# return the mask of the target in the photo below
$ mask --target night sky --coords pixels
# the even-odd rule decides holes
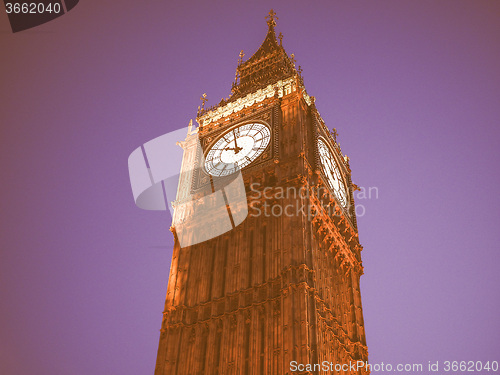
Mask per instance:
[[[13,34],[2,4],[0,20],[0,170],[1,174],[0,225],[0,375],[132,375],[153,374],[173,243],[168,213],[139,210],[133,203],[126,158],[138,146],[158,136],[186,126],[193,117],[205,91],[212,106],[229,95],[241,48],[249,59],[264,39],[268,28],[264,18],[272,7],[278,16],[276,31],[284,33],[283,46],[301,64],[306,87],[328,127],[337,128],[342,151],[349,156],[354,184],[372,191],[372,197],[357,196],[359,233],[365,270],[361,286],[369,358],[372,363],[414,363],[500,360],[500,229],[499,199],[500,127],[500,1],[419,0],[207,2],[123,1],[82,1],[69,13],[39,27]]]

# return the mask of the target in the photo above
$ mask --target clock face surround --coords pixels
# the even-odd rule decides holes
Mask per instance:
[[[330,150],[323,140],[319,139],[318,142],[318,148],[320,159],[324,174],[326,178],[326,182],[333,191],[339,202],[344,208],[346,207],[348,202],[347,197],[347,193],[344,181],[342,175],[335,159]]]
[[[270,130],[268,126],[258,122],[254,122],[241,125],[231,129],[220,137],[210,149],[207,154],[205,160],[205,169],[210,175],[218,177],[226,176],[232,174],[248,165],[262,154],[270,142]]]

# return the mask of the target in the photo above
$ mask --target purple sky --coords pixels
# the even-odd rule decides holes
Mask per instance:
[[[128,154],[146,141],[186,125],[195,116],[201,93],[207,92],[210,106],[229,94],[240,49],[250,56],[263,41],[267,28],[264,18],[272,6],[279,16],[277,30],[284,34],[283,44],[303,68],[306,87],[327,125],[338,129],[342,150],[350,156],[354,184],[378,188],[378,197],[356,200],[366,211],[358,220],[365,272],[361,283],[367,339],[371,363],[424,363],[449,360],[500,360],[499,183],[500,146],[500,1],[490,1],[307,1],[195,3],[123,0],[118,2],[82,1],[68,14],[34,29],[12,35],[5,13],[0,14],[0,141],[1,193],[0,274],[0,374],[5,375],[129,375],[153,373],[172,248],[169,217],[165,213],[142,211],[134,206],[127,169]]]

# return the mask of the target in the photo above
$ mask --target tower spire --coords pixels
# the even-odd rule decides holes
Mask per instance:
[[[274,27],[278,18],[275,11],[272,8],[266,17],[268,29],[265,39],[259,48],[250,58],[244,61],[241,58],[238,63],[235,81],[232,85],[232,89],[231,100],[234,100],[260,88],[296,74],[294,63],[287,55],[282,45],[283,34],[281,32],[277,38]]]

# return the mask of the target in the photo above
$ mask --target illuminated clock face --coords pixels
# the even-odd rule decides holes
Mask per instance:
[[[219,138],[206,155],[205,164],[206,171],[213,176],[227,176],[245,167],[257,158],[268,147],[270,140],[270,131],[268,127],[259,123],[248,123],[232,129]]]
[[[341,174],[338,166],[334,158],[327,145],[320,139],[318,142],[318,148],[321,162],[326,179],[329,186],[334,192],[338,200],[343,207],[347,207],[347,195],[344,181]]]

